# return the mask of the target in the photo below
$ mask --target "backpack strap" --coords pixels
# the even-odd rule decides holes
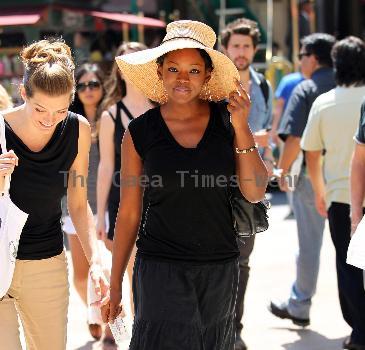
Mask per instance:
[[[267,81],[264,75],[258,72],[256,72],[258,76],[260,83],[260,85],[259,85],[265,101],[266,107],[268,107],[269,93],[269,86]]]
[[[7,151],[6,143],[5,130],[5,121],[4,117],[0,114],[0,139],[1,149],[1,153],[6,153]]]

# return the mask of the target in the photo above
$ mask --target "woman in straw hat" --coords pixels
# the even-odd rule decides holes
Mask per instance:
[[[263,198],[266,186],[256,184],[255,177],[267,178],[267,171],[258,153],[247,120],[250,103],[248,96],[237,80],[239,76],[234,64],[223,54],[212,49],[216,39],[213,29],[202,23],[193,21],[177,21],[167,25],[167,33],[160,47],[117,57],[116,59],[122,74],[152,100],[160,102],[161,106],[150,110],[130,123],[122,144],[121,195],[114,239],[110,299],[102,309],[104,319],[111,321],[121,312],[121,281],[138,232],[137,253],[133,278],[135,317],[130,349],[147,350],[177,349],[182,350],[220,349],[228,350],[234,347],[233,319],[238,277],[238,250],[232,220],[229,196],[232,180],[236,180],[244,196],[253,203]],[[229,97],[228,109],[231,114],[231,130],[226,128],[220,110],[215,102]]]

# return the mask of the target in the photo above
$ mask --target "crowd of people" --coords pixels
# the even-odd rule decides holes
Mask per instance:
[[[324,226],[327,218],[335,249],[339,297],[343,318],[353,330],[343,344],[343,350],[365,350],[365,296],[363,270],[346,262],[349,243],[364,214],[365,188],[363,178],[365,171],[365,44],[360,38],[350,37],[337,41],[332,35],[321,33],[308,34],[301,40],[300,71],[284,77],[274,93],[268,80],[251,66],[261,37],[257,22],[241,18],[228,24],[220,34],[222,52],[214,49],[216,35],[210,27],[197,21],[176,21],[168,24],[166,35],[159,47],[149,49],[141,43],[127,42],[118,47],[116,60],[108,77],[96,64],[84,63],[75,69],[70,49],[62,40],[41,40],[26,47],[20,54],[26,71],[20,89],[24,104],[13,108],[5,92],[0,89],[0,104],[8,151],[0,156],[0,186],[4,193],[7,178],[11,175],[10,197],[14,204],[29,215],[16,250],[15,272],[7,292],[0,300],[0,333],[4,349],[20,349],[18,317],[22,323],[28,350],[65,349],[69,292],[63,232],[67,234],[74,274],[74,286],[89,312],[87,321],[90,333],[106,350],[119,348],[108,326],[130,303],[134,319],[129,350],[180,350],[245,350],[242,319],[255,235],[238,240],[234,228],[231,203],[232,183],[222,180],[236,177],[240,192],[249,202],[256,203],[264,198],[269,178],[275,177],[282,191],[286,192],[296,221],[299,247],[296,263],[296,276],[289,296],[281,301],[271,301],[269,308],[272,314],[303,327],[309,326],[311,302],[316,290]],[[125,278],[132,284],[131,300],[122,299],[122,285]],[[88,278],[92,282],[99,301],[92,306],[88,296]],[[213,176],[215,186],[198,186],[197,176]],[[112,265],[106,274],[102,261],[105,254],[111,255]],[[231,115],[228,128],[224,120],[225,111]],[[274,155],[273,148],[279,149],[279,160]]]

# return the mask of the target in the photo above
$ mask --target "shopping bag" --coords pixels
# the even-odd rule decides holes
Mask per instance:
[[[8,290],[11,284],[14,272],[20,236],[29,215],[20,209],[12,202],[9,193],[11,176],[7,176],[5,180],[6,181],[4,190],[0,195],[0,298],[4,297]],[[3,153],[7,152],[6,146],[4,118],[0,113],[0,134],[1,152]]]

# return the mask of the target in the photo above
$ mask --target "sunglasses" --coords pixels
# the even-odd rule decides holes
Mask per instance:
[[[299,61],[300,60],[305,56],[310,56],[311,54],[312,53],[302,52],[304,53],[299,53],[298,56]]]
[[[87,81],[89,82],[78,83],[76,86],[76,90],[79,92],[83,92],[88,88],[91,90],[99,89],[101,87],[101,83],[98,81]]]

